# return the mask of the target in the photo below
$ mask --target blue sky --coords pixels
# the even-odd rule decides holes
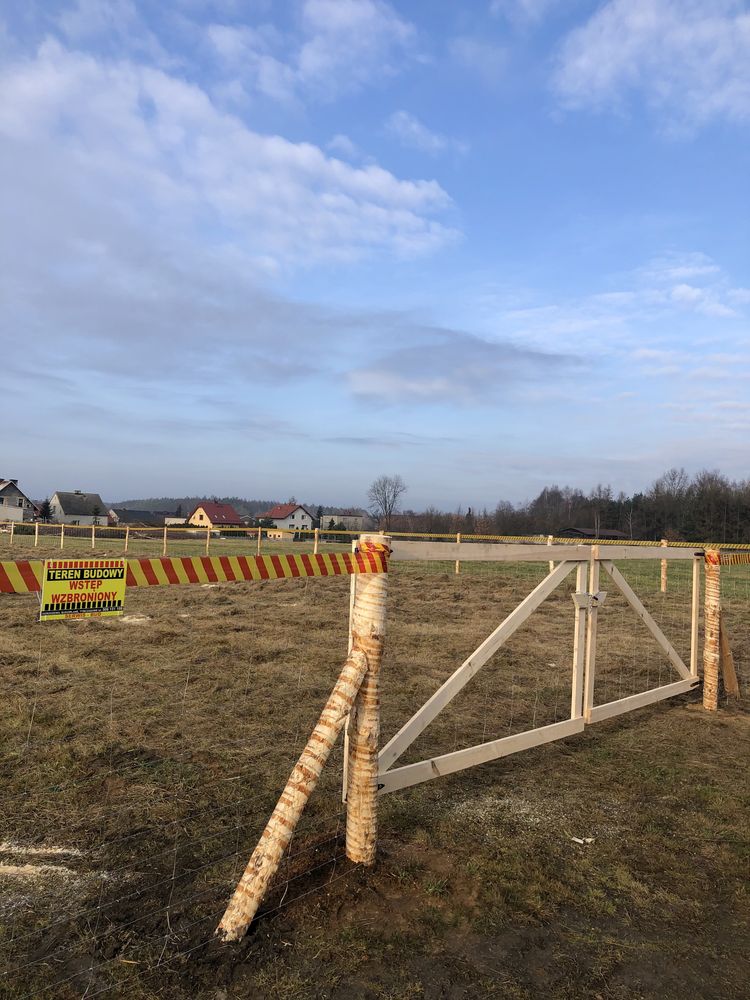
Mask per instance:
[[[401,0],[221,0],[0,2],[0,278],[4,420],[1,475],[17,477],[33,496],[79,487],[110,498],[209,493],[361,504],[376,475],[399,472],[408,484],[408,506],[477,507],[534,496],[546,483],[642,489],[669,466],[718,468],[733,478],[748,478],[750,415],[748,180],[750,173],[750,6],[740,0]]]

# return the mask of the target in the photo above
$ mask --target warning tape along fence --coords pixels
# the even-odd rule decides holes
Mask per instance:
[[[259,555],[262,548],[280,548],[312,540],[316,552],[321,544],[345,546],[359,536],[360,531],[352,529],[282,529],[249,527],[171,526],[160,527],[127,525],[123,526],[54,524],[37,522],[0,522],[0,546],[38,546],[51,544],[62,549],[73,546],[95,549],[100,546],[122,541],[124,553],[134,546],[161,546],[163,555],[167,554],[170,544],[200,546],[208,556],[212,545],[232,540],[256,548]],[[389,531],[389,537],[425,541],[487,542],[502,544],[532,544],[536,545],[569,544],[657,547],[665,545],[663,540],[592,538],[538,534],[512,535],[441,532],[399,531]],[[711,540],[669,541],[668,547],[726,549],[750,552],[750,544]]]
[[[353,553],[285,554],[262,556],[179,557],[163,558],[140,558],[127,560],[127,587],[141,587],[224,582],[257,581],[379,573],[387,572],[387,553],[383,548],[369,547]],[[0,593],[28,593],[41,591],[44,562],[40,561],[0,561]],[[73,560],[51,560],[55,568],[64,569],[73,565]],[[82,560],[75,560],[75,565],[81,565]]]

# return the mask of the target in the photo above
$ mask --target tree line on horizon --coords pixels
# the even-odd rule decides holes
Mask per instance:
[[[709,541],[728,543],[750,543],[750,480],[732,481],[717,471],[703,470],[691,478],[684,469],[673,468],[664,473],[645,491],[628,495],[621,491],[615,494],[611,486],[599,484],[587,494],[579,489],[554,485],[546,487],[532,500],[517,504],[501,500],[494,509],[443,512],[432,506],[423,512],[407,510],[393,516],[391,529],[416,532],[515,535],[555,534],[567,528],[589,529],[597,532],[615,530],[634,540]]]

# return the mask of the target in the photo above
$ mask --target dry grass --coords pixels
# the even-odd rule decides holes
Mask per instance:
[[[0,596],[0,723],[3,796],[0,866],[46,865],[39,877],[0,873],[0,968],[0,996],[180,998],[510,997],[745,997],[748,930],[748,716],[734,705],[709,718],[692,695],[589,729],[582,736],[381,799],[381,859],[372,873],[354,869],[341,858],[340,752],[333,755],[262,918],[240,947],[220,950],[205,944],[328,692],[346,652],[348,581],[331,580],[128,591],[126,618],[36,625],[36,598]],[[541,577],[544,566],[465,567],[461,576],[401,564],[391,573],[388,654],[383,669],[383,727],[386,740]],[[567,716],[573,610],[568,584],[556,593],[420,738],[405,760],[445,751]],[[610,592],[601,620],[599,702],[672,679],[662,659],[622,600]],[[621,567],[685,656],[689,567],[671,567],[667,600],[657,592],[658,563]],[[750,648],[750,581],[736,569],[727,588],[730,629],[744,685]]]

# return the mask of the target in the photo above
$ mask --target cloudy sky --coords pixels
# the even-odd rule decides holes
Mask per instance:
[[[479,506],[531,497],[546,483],[641,489],[670,465],[718,468],[734,478],[750,476],[750,238],[750,5],[740,0],[174,0],[0,0],[0,386],[3,408],[0,476],[15,476],[33,497],[73,487],[99,491],[107,498],[210,493],[359,504],[377,474],[399,472],[408,483],[408,505]]]

